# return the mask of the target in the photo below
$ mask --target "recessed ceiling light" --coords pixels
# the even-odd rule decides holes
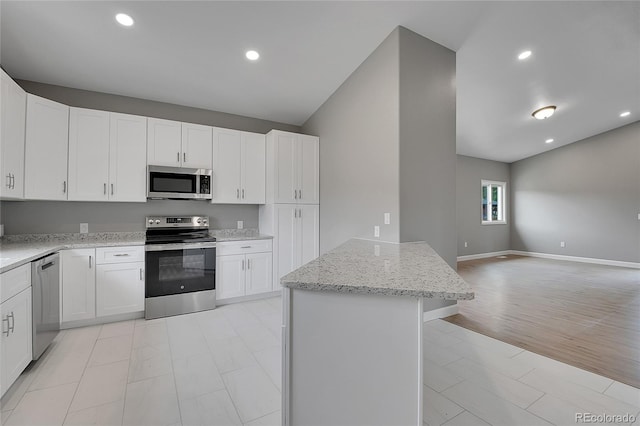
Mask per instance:
[[[630,115],[631,114],[630,111],[624,111],[626,112],[622,112],[620,115],[620,117],[626,117]]]
[[[556,109],[556,106],[552,105],[544,107],[543,107],[533,112],[532,115],[535,119],[542,120],[551,117],[554,113]]]
[[[252,61],[256,61],[260,56],[258,52],[254,50],[248,50],[245,55],[247,59],[251,60]]]
[[[548,138],[550,139],[545,140],[545,143],[549,144],[550,143],[554,142],[554,139],[552,138]]]
[[[525,51],[524,51],[519,54],[518,57],[519,60],[523,60],[526,59],[531,56],[532,52],[529,50]]]
[[[133,25],[134,21],[132,17],[127,14],[123,13],[118,13],[115,17],[116,21],[120,24],[124,26],[129,27]]]

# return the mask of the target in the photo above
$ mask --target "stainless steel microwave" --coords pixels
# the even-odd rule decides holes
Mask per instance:
[[[206,169],[200,169],[158,166],[148,165],[147,194],[147,199],[179,199],[212,200],[212,170]]]

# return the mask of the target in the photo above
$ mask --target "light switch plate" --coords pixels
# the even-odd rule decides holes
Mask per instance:
[[[80,223],[80,233],[87,234],[88,232],[88,223]]]
[[[243,229],[243,221],[237,221],[237,229]]]
[[[389,225],[390,223],[390,213],[384,213],[384,223],[385,225]]]
[[[380,237],[380,227],[376,225],[375,227],[374,225],[374,237]]]
[[[560,247],[563,248],[565,248],[565,242],[563,241],[560,242]]]

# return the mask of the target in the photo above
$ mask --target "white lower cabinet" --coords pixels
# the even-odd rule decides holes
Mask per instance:
[[[248,241],[222,242],[217,244],[216,287],[216,298],[220,300],[258,294],[272,291],[272,240],[252,240]]]
[[[0,305],[0,317],[2,321],[2,334],[0,338],[0,379],[1,395],[3,395],[32,360],[32,309],[31,288],[29,282],[29,287],[6,301]]]
[[[111,247],[91,249],[77,249],[65,250],[61,252],[62,263],[62,322],[88,320],[113,315],[140,312],[144,310],[144,267],[144,246],[131,246],[129,247]]]
[[[92,319],[95,318],[95,299],[96,295],[95,290],[95,249],[72,249],[61,251],[61,271],[62,307],[62,322]]]

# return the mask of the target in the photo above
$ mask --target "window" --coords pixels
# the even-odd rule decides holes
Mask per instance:
[[[506,224],[506,182],[482,180],[482,224]]]

